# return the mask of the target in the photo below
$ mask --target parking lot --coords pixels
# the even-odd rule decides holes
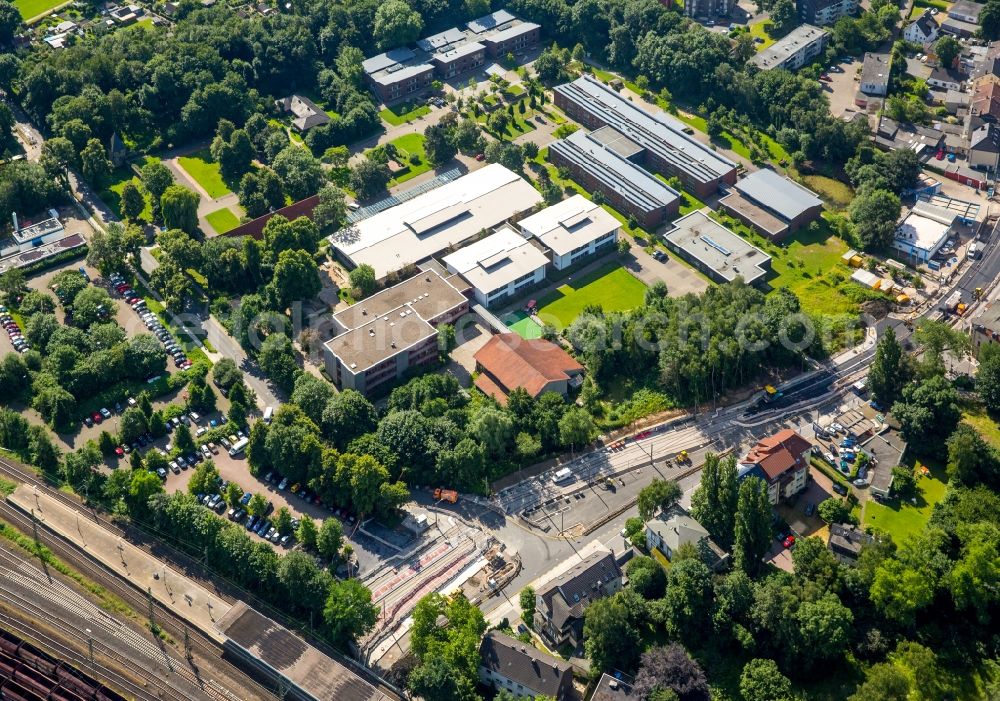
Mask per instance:
[[[852,112],[864,113],[864,109],[857,106],[854,101],[860,85],[858,75],[861,65],[860,61],[849,62],[834,62],[826,72],[829,80],[821,81],[824,91],[830,102],[830,109],[833,116],[839,118]]]

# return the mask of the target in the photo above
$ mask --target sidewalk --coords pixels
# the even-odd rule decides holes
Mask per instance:
[[[36,493],[28,485],[21,485],[7,499],[9,503],[27,514],[34,512],[39,524],[80,548],[111,571],[125,574],[124,578],[141,591],[147,591],[163,605],[220,643],[227,639],[215,628],[215,622],[220,619],[232,608],[230,604],[213,595],[209,591],[92,521],[88,517],[41,492]]]

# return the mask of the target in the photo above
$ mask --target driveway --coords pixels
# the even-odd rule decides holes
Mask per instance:
[[[281,403],[275,390],[272,389],[270,383],[255,361],[251,360],[240,345],[213,316],[209,316],[202,324],[206,339],[215,349],[219,355],[232,359],[244,373],[244,379],[247,384],[256,394],[258,408],[262,411],[269,406],[277,408]]]
[[[818,515],[816,511],[810,516],[805,515],[806,508],[811,503],[815,510],[821,502],[830,497],[838,498],[832,487],[832,480],[817,469],[811,468],[806,489],[798,495],[794,502],[787,502],[778,506],[777,510],[797,537],[806,537],[815,536],[821,538],[825,543],[829,534],[828,526]]]
[[[458,345],[451,353],[446,372],[455,376],[463,386],[467,387],[471,385],[471,376],[475,369],[475,363],[474,354],[480,350],[492,336],[486,325],[480,322],[477,317],[473,316],[472,320],[456,327],[456,340]]]
[[[631,247],[629,256],[624,259],[623,264],[630,272],[647,285],[651,286],[660,280],[667,285],[670,296],[679,297],[689,293],[699,294],[709,287],[710,283],[693,269],[669,255],[662,262],[655,259],[641,247],[633,243]]]
[[[854,61],[853,63],[835,62],[827,72],[830,77],[830,81],[822,81],[823,89],[830,101],[830,111],[833,116],[839,118],[845,114],[853,112],[864,113],[864,109],[857,106],[854,101],[858,91],[859,85],[857,72],[861,67],[861,61]]]

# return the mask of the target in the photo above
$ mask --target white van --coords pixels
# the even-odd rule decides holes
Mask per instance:
[[[969,245],[968,250],[968,257],[971,259],[976,259],[979,254],[979,247],[977,242],[974,242]]]
[[[272,419],[273,413],[273,407],[269,406],[265,408],[263,415],[263,420],[265,424],[270,424]]]
[[[572,478],[572,471],[568,468],[562,468],[555,473],[552,478],[552,481],[557,484],[564,483],[568,481]]]
[[[229,454],[231,457],[235,457],[240,454],[244,451],[248,444],[248,438],[242,438],[235,442],[229,450]]]

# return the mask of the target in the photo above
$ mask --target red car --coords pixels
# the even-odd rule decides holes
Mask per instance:
[[[784,547],[789,549],[793,547],[796,541],[795,535],[788,535],[783,542]]]
[[[92,413],[91,418],[95,424],[99,424],[103,422],[103,416],[98,412],[96,411]]]
[[[115,447],[114,451],[117,457],[122,458],[125,454],[123,448],[120,446],[116,446],[118,447]]]
[[[475,156],[476,161],[483,161],[485,157],[484,153],[480,153]]]
[[[936,152],[935,157],[938,160],[943,160],[944,158],[944,151],[942,150],[938,150],[940,151]]]

